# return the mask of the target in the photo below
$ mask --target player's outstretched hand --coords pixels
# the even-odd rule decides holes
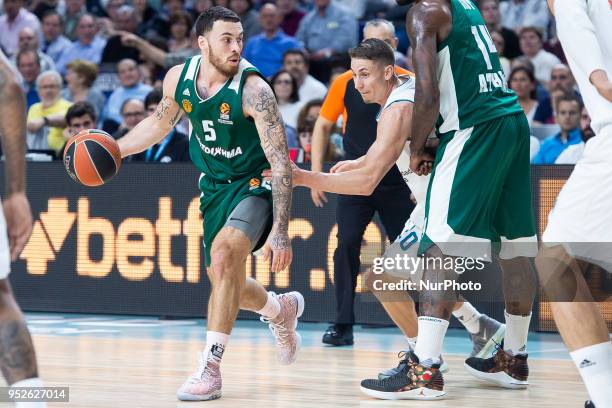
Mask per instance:
[[[267,261],[272,255],[271,270],[273,272],[280,272],[286,269],[290,266],[292,259],[292,250],[290,241],[287,232],[281,233],[278,232],[274,226],[263,248],[264,261]]]
[[[10,252],[12,261],[16,261],[19,255],[28,241],[32,231],[32,216],[30,206],[28,200],[23,192],[17,192],[9,195],[3,202],[4,216],[5,214],[8,235]]]
[[[340,161],[335,164],[330,170],[329,172],[332,173],[339,173],[348,171],[356,169],[359,165],[357,160],[343,160],[345,161]]]
[[[302,179],[301,175],[303,171],[292,161],[291,160],[292,174],[292,181],[293,187],[299,186],[303,186],[303,184],[300,184]],[[272,170],[270,169],[266,169],[262,171],[262,175],[266,181],[271,181],[272,177]]]
[[[412,171],[421,176],[430,174],[433,167],[433,164],[435,157],[430,153],[425,150],[421,151],[417,151],[411,152],[410,163],[410,167]]]

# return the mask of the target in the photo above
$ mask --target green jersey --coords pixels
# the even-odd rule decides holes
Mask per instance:
[[[246,117],[242,108],[242,91],[247,77],[252,74],[261,75],[250,63],[243,59],[240,62],[237,74],[229,79],[215,94],[203,100],[198,93],[196,83],[201,63],[201,56],[197,55],[187,60],[182,71],[174,96],[176,102],[182,107],[190,121],[189,142],[190,158],[198,169],[209,178],[224,182],[231,181],[258,174],[269,165],[261,146],[260,139],[254,121]]]
[[[492,119],[521,111],[516,95],[508,87],[497,51],[478,8],[469,0],[450,0],[452,13],[452,28],[447,38],[437,46],[438,68],[438,76],[440,95],[440,116],[437,123],[438,132],[442,133],[469,128]]]

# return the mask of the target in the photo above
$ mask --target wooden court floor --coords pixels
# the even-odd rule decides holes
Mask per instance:
[[[275,351],[272,341],[249,341],[249,333],[233,336],[223,359],[223,398],[217,401],[203,402],[178,402],[175,397],[176,388],[195,370],[197,354],[204,344],[191,337],[153,338],[120,335],[100,336],[83,334],[63,336],[33,333],[41,374],[47,385],[70,386],[70,403],[49,404],[50,407],[218,407],[385,407],[415,406],[438,407],[536,407],[541,408],[582,407],[587,396],[578,374],[570,360],[530,359],[530,387],[526,390],[508,390],[492,387],[473,378],[463,369],[463,357],[459,355],[445,355],[451,371],[445,375],[447,398],[441,401],[383,401],[371,399],[360,392],[359,383],[361,379],[374,376],[379,370],[396,364],[395,349],[377,351],[371,349],[322,347],[313,342],[303,347],[296,363],[289,367],[280,367],[275,360]],[[262,336],[267,329],[263,325],[256,335]],[[312,333],[320,339],[320,330]]]

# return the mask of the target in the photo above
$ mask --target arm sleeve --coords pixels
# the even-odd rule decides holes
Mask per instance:
[[[338,118],[344,111],[344,99],[347,83],[352,76],[350,71],[338,76],[331,85],[319,113],[322,117],[331,122],[336,122]]]
[[[555,1],[555,3],[560,6],[555,8],[557,31],[559,39],[567,56],[577,67],[581,71],[589,78],[592,72],[599,70],[605,70],[601,51],[596,34],[595,28],[588,15],[586,0]],[[588,55],[590,58],[583,58]]]

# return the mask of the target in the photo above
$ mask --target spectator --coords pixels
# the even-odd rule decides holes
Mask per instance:
[[[120,107],[121,123],[118,129],[113,133],[113,137],[118,140],[130,131],[141,121],[145,118],[145,107],[142,99],[131,98],[125,100]]]
[[[508,0],[500,3],[499,8],[501,16],[501,22],[503,26],[518,32],[524,27],[534,27],[542,33],[548,28],[549,18],[549,13],[547,5],[545,1],[537,0]]]
[[[43,43],[41,48],[43,53],[47,54],[53,61],[58,61],[65,49],[71,45],[71,41],[63,35],[63,21],[61,16],[56,10],[50,10],[43,15],[42,22]]]
[[[168,50],[171,52],[177,52],[181,50],[191,50],[191,42],[190,33],[193,26],[193,20],[189,13],[181,11],[171,15],[169,19],[171,37],[168,42]]]
[[[24,27],[19,34],[18,52],[24,50],[31,50],[36,52],[40,61],[41,71],[55,70],[55,66],[54,61],[50,57],[39,50],[39,36],[32,29],[28,27]],[[12,63],[16,65],[16,59],[14,56],[12,59]]]
[[[315,120],[311,119],[307,119],[301,123],[297,130],[298,138],[298,147],[290,149],[290,159],[296,163],[311,163],[311,152],[312,132],[313,134]]]
[[[297,0],[276,0],[276,4],[278,7],[282,15],[282,19],[281,28],[287,35],[294,36],[296,35],[300,22],[305,15],[306,14],[297,7]]]
[[[162,163],[189,161],[189,142],[186,135],[178,131],[177,127],[174,127],[172,131],[163,139],[158,143],[143,152],[131,156],[131,161],[138,161]],[[154,90],[146,96],[145,101],[146,114],[150,116],[154,114],[160,101],[162,100],[163,94],[160,90]]]
[[[571,71],[567,65],[563,64],[558,64],[552,69],[549,84],[549,93],[540,99],[540,105],[534,118],[537,123],[548,124],[555,123],[555,114],[553,108],[556,104],[556,100],[566,94],[574,94],[579,98],[581,98],[576,89],[576,83]]]
[[[533,72],[524,67],[520,67],[513,69],[508,78],[508,85],[516,94],[518,98],[520,106],[521,106],[526,116],[530,126],[533,124],[533,119],[538,106],[538,102],[536,98],[536,81]]]
[[[271,83],[276,96],[280,112],[286,127],[291,128],[287,135],[287,140],[289,147],[297,147],[297,139],[295,139],[297,126],[297,120],[300,110],[304,103],[299,101],[299,97],[297,83],[294,77],[287,70],[279,70],[271,79]]]
[[[581,142],[567,147],[558,157],[554,164],[576,164],[583,154],[586,142],[596,135],[591,127],[591,119],[586,107],[582,108],[580,123],[581,137]]]
[[[521,51],[528,57],[535,67],[535,78],[547,88],[553,66],[562,63],[555,55],[548,52],[543,49],[543,36],[541,31],[534,27],[525,27],[520,30],[519,35]]]
[[[96,128],[97,119],[94,107],[89,102],[81,101],[73,104],[67,111],[65,117],[66,127],[63,133],[66,140],[84,130]]]
[[[323,99],[314,99],[303,105],[298,115],[297,125],[298,139],[298,149],[302,150],[297,154],[296,158],[297,162],[310,162],[311,152],[311,146],[312,134],[314,129],[314,125],[318,117],[323,104]],[[333,143],[327,143],[324,155],[324,161],[328,162],[337,160],[339,157],[338,150]]]
[[[479,8],[483,18],[491,35],[495,32],[499,32],[503,39],[505,51],[504,55],[508,58],[512,59],[522,54],[521,53],[518,35],[512,30],[501,25],[501,18],[499,0],[481,0],[479,3]]]
[[[23,50],[25,51],[18,52],[16,56],[16,65],[23,79],[22,85],[26,98],[26,106],[28,110],[33,104],[40,102],[40,98],[38,94],[38,90],[36,84],[36,80],[41,72],[40,61],[38,55],[38,53],[32,50]]]
[[[64,23],[64,34],[69,40],[73,42],[77,40],[77,25],[82,15],[86,13],[85,0],[65,0],[66,10],[65,8]]]
[[[580,100],[574,95],[565,95],[557,100],[556,112],[557,121],[561,129],[559,133],[548,138],[543,141],[537,154],[531,163],[538,164],[554,164],[559,155],[569,146],[580,143],[582,140],[579,126],[582,107]]]
[[[121,60],[127,58],[140,61],[140,54],[137,48],[124,45],[122,42],[121,32],[135,33],[138,25],[137,16],[134,8],[130,6],[124,5],[112,13],[114,17],[112,21],[114,29],[120,32],[113,31],[113,35],[109,37],[102,53],[101,59],[101,63],[113,66]]]
[[[129,99],[138,99],[143,102],[146,96],[152,89],[152,87],[141,82],[141,75],[137,63],[133,60],[125,59],[118,62],[118,75],[121,86],[114,91],[110,96],[107,102],[101,118],[102,126],[107,132],[112,133],[116,130],[119,125],[123,120],[120,109],[125,101]]]
[[[303,50],[293,50],[286,51],[283,57],[283,68],[287,71],[296,79],[298,86],[299,99],[304,102],[307,102],[314,99],[320,99],[324,98],[327,91],[326,86],[322,83],[314,78],[308,73],[309,69],[309,61]]]
[[[505,57],[505,44],[504,39],[501,34],[497,31],[490,32],[491,38],[497,50],[501,65],[505,76],[508,77],[511,71],[509,59]]]
[[[34,104],[29,110],[27,116],[27,132],[28,130],[27,143],[29,149],[49,149],[54,150],[57,156],[65,144],[65,141],[62,130],[65,126],[65,115],[71,103],[62,98],[60,94],[62,86],[62,78],[56,71],[47,71],[40,74],[36,81],[41,102]]]
[[[301,43],[294,37],[286,35],[280,28],[281,16],[277,7],[271,3],[267,3],[261,9],[259,15],[262,33],[252,37],[247,41],[242,55],[251,63],[258,68],[263,75],[268,78],[275,74],[283,66],[283,56],[285,52],[291,49],[298,49],[302,47]]]
[[[312,63],[311,72],[314,77],[323,82],[328,82],[332,64],[349,66],[349,60],[347,52],[349,48],[357,44],[358,38],[358,24],[354,17],[333,4],[331,0],[314,0],[315,8],[301,20],[296,36],[303,44],[310,54],[310,59]]]
[[[44,14],[49,11],[53,11],[57,9],[59,5],[59,0],[35,0],[30,2],[29,3],[28,10],[32,12],[36,16],[39,21],[41,21]]]
[[[96,31],[95,18],[90,14],[83,14],[78,21],[76,29],[77,40],[65,50],[60,59],[56,65],[58,70],[62,75],[66,75],[67,64],[74,60],[78,59],[87,60],[95,64],[100,64],[102,53],[106,45],[106,41],[96,35]]]
[[[94,64],[88,61],[80,60],[75,60],[68,64],[66,79],[67,86],[62,92],[62,97],[71,102],[77,102],[88,101],[94,108],[97,118],[103,110],[106,101],[104,95],[99,91],[92,87],[98,75],[98,67]]]
[[[159,17],[159,13],[145,0],[133,0],[132,3],[137,17],[138,23],[136,34],[141,37],[148,40],[161,38],[163,33],[167,33],[168,31],[166,21]]]
[[[169,69],[174,66],[184,63],[186,58],[199,54],[200,50],[197,44],[197,38],[192,29],[192,45],[191,49],[180,50],[173,53],[169,53],[163,49],[131,33],[120,32],[123,45],[131,46],[137,48],[145,59],[167,69]]]
[[[3,0],[4,15],[0,15],[0,45],[7,55],[12,56],[18,51],[18,36],[22,29],[26,27],[30,28],[36,33],[40,33],[40,23],[36,16],[25,9],[23,0]]]
[[[251,38],[261,32],[261,28],[259,22],[258,13],[254,9],[252,0],[229,0],[229,8],[235,12],[240,17],[243,29],[243,42],[246,43]]]
[[[395,35],[395,27],[391,22],[383,19],[374,19],[367,22],[363,30],[364,38],[377,38],[386,42],[394,50],[395,58],[395,64],[403,68],[407,66],[406,58],[403,54],[397,51],[398,39]]]

